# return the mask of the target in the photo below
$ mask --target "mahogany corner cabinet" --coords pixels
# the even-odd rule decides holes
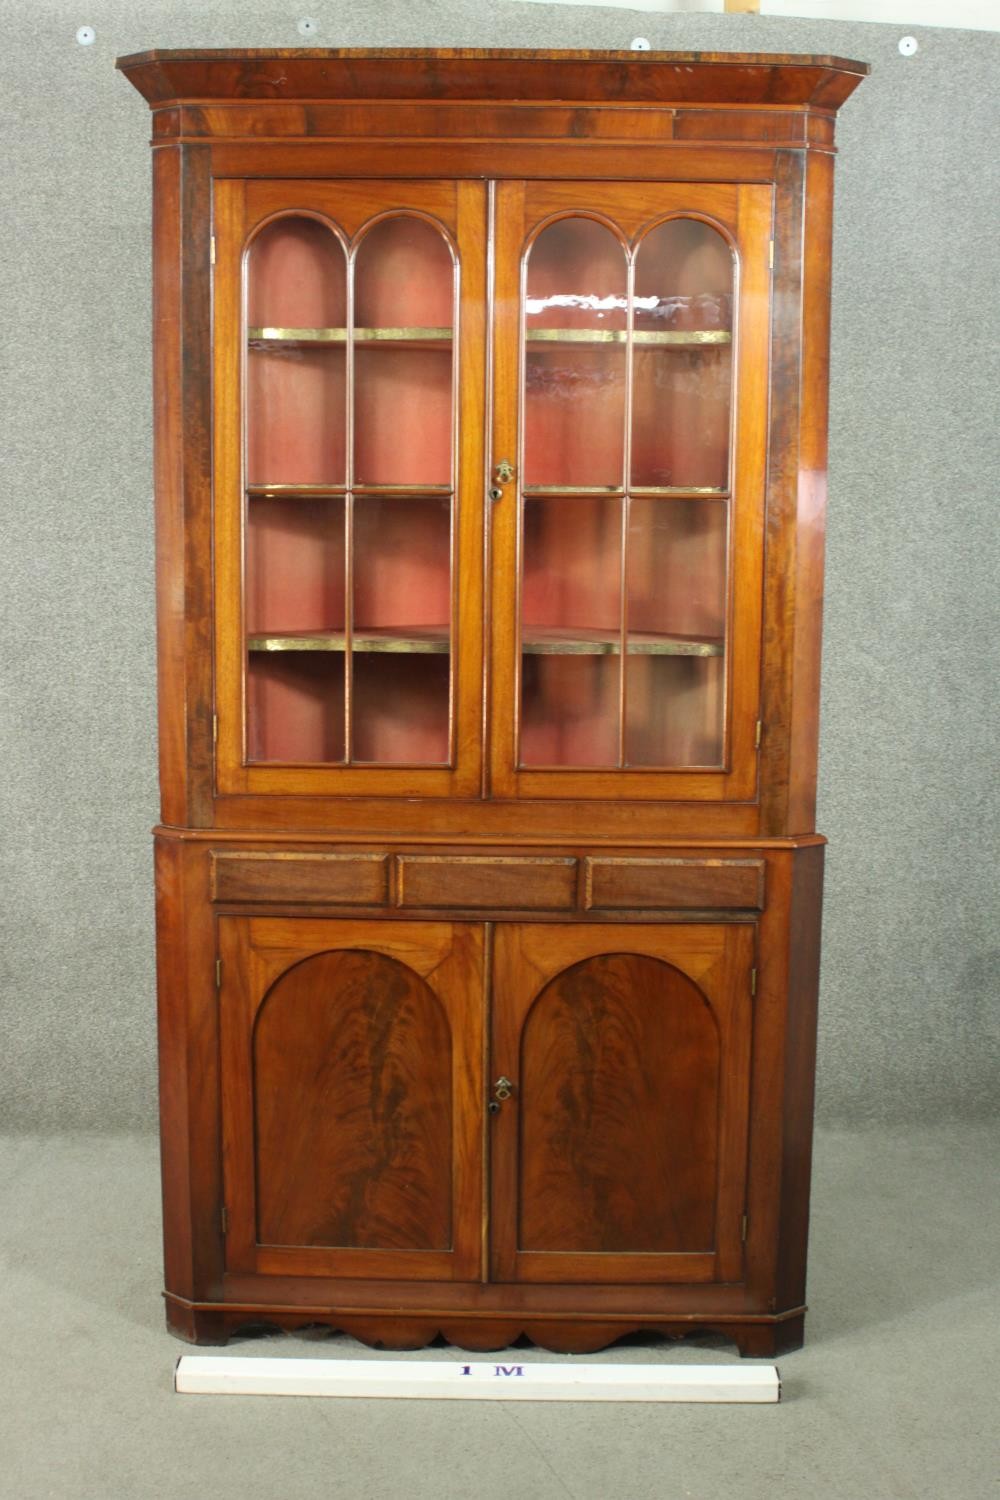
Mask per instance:
[[[386,1348],[419,1348],[439,1335],[469,1350],[495,1349],[524,1336],[551,1350],[592,1351],[634,1331],[727,1334],[746,1355],[769,1356],[803,1341],[823,841],[814,826],[825,485],[834,114],[869,70],[836,57],[577,52],[147,51],[117,64],[152,107],[161,826],[156,830],[160,1065],[167,1322],[183,1339],[218,1344],[243,1324],[324,1325]]]

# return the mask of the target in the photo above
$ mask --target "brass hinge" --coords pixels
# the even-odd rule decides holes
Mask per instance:
[[[757,990],[757,970],[755,966],[750,972],[750,991],[751,997],[755,997]]]
[[[772,238],[769,243],[769,252],[768,263],[769,269],[773,269],[774,265],[774,241]]]
[[[759,749],[762,741],[763,725],[762,720],[757,720],[755,727],[755,749]]]
[[[217,989],[221,989],[222,979],[222,959],[217,957],[215,965],[215,980]]]
[[[748,1216],[744,1214],[741,1220],[741,1242],[746,1243],[748,1232]]]
[[[214,266],[216,262],[216,239],[213,234],[210,238],[210,265]]]
[[[220,1215],[221,1221],[221,1230],[223,1235],[227,1235],[228,1231],[228,1210],[226,1206],[222,1206]]]

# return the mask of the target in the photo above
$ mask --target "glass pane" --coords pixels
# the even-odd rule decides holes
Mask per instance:
[[[445,764],[449,758],[451,587],[451,499],[359,496],[354,500],[353,595],[353,760]]]
[[[449,702],[449,659],[446,655],[354,652],[352,694],[354,708],[352,761],[384,764],[441,765],[449,762],[448,706]]]
[[[637,251],[635,279],[633,402],[631,483],[641,487],[725,488],[728,484],[730,416],[733,257],[729,245],[714,228],[698,220],[674,219],[648,232]]]
[[[355,273],[354,348],[355,354],[354,485],[450,485],[452,472],[453,338],[455,263],[442,232],[422,219],[403,215],[380,221],[365,235],[357,254]]]
[[[339,652],[311,651],[251,652],[248,665],[247,696],[248,757],[252,761],[333,762],[344,760],[344,657],[342,646]]]
[[[579,767],[612,766],[618,764],[619,655],[524,654],[523,660],[522,709],[520,731],[520,763],[525,766]]]
[[[250,485],[281,484],[289,485],[344,484],[346,469],[346,383],[345,379],[346,263],[342,246],[330,229],[310,218],[288,217],[268,225],[253,242],[248,256],[247,291],[248,364],[247,369],[247,475]]]
[[[720,765],[723,756],[724,654],[726,623],[728,505],[727,501],[634,499],[630,503],[628,542],[628,599],[625,762],[634,765]]]
[[[301,632],[344,631],[345,618],[344,503],[342,499],[306,500],[251,497],[247,506],[246,617],[248,634]]]
[[[628,679],[626,763],[634,766],[683,767],[719,767],[722,762],[725,676],[723,658],[638,655],[628,657]]]
[[[247,701],[248,752],[250,760],[338,761],[344,758],[345,504],[342,499],[299,500],[250,497],[247,508],[246,615],[249,659]]]
[[[591,219],[574,217],[559,220],[541,232],[528,254],[526,283],[524,429],[524,484],[530,486],[622,487],[623,480],[624,422],[626,381],[627,271],[624,247],[607,227]]]

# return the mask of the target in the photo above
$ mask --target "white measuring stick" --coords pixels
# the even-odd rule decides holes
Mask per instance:
[[[775,1403],[780,1399],[780,1377],[775,1365],[561,1364],[550,1363],[418,1361],[181,1356],[175,1370],[175,1389],[181,1393],[341,1397],[503,1400]]]

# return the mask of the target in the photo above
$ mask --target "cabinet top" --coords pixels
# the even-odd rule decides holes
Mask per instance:
[[[182,101],[343,99],[548,100],[664,106],[688,103],[745,106],[783,106],[837,110],[870,71],[867,63],[829,56],[683,52],[546,51],[491,49],[251,49],[155,50],[120,57],[116,64],[154,109]]]

